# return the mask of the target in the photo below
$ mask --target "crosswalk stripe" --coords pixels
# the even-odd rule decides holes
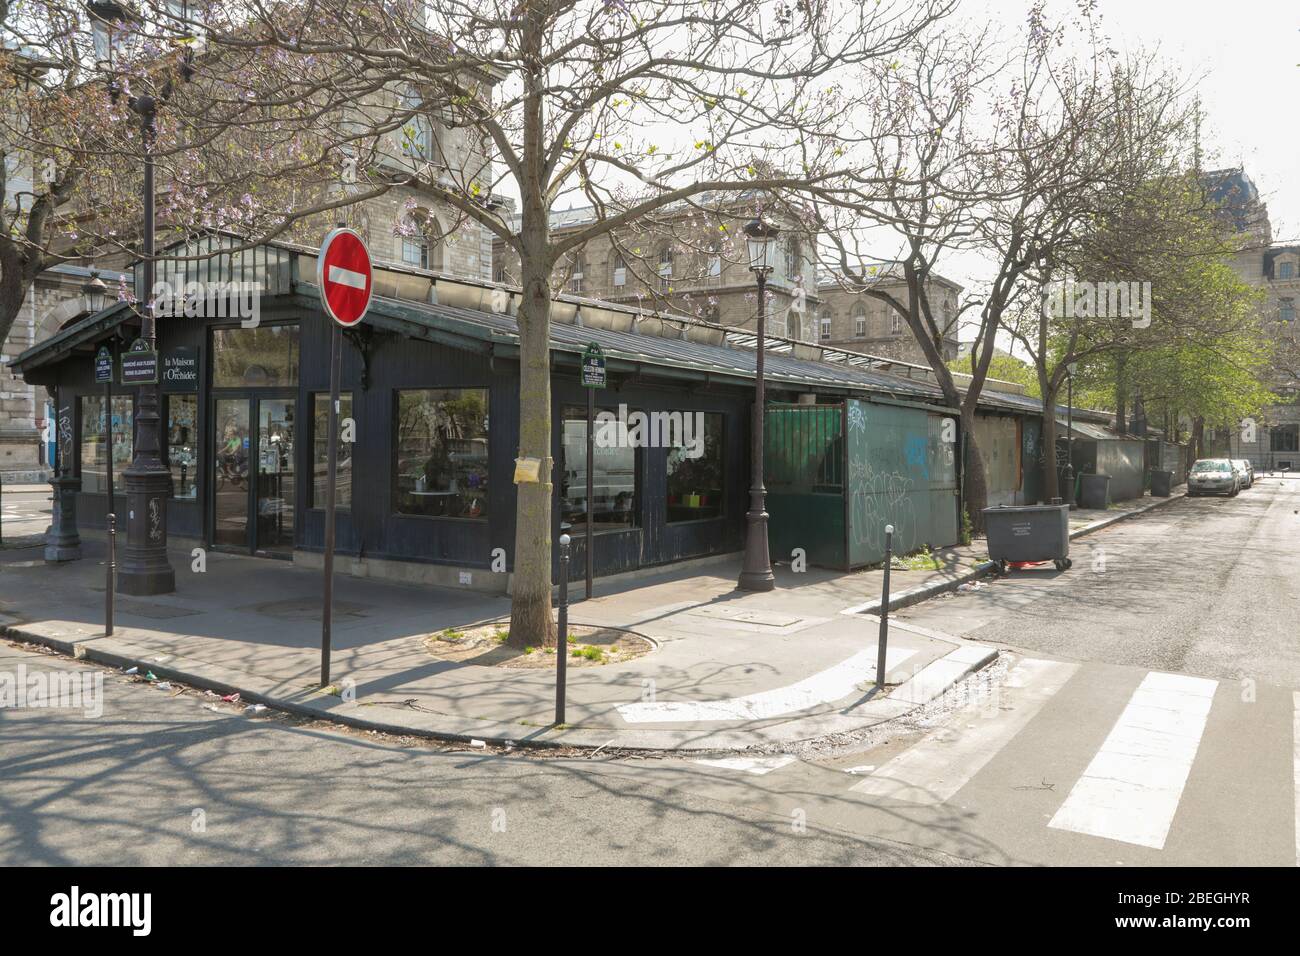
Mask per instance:
[[[1150,671],[1142,681],[1096,755],[1050,822],[1048,826],[1162,850],[1204,731],[1218,681]]]
[[[998,694],[1004,695],[991,715],[977,717],[973,727],[958,732],[948,729],[935,731],[911,748],[890,760],[870,776],[850,788],[853,792],[931,806],[946,802],[978,773],[1041,709],[1067,682],[1079,668],[1078,664],[1028,658],[1016,664],[1008,673]],[[962,715],[979,713],[984,705],[976,701],[954,716],[953,721],[961,721]]]
[[[1295,831],[1297,866],[1300,866],[1300,691],[1293,692],[1293,794],[1296,806],[1295,819]]]
[[[618,705],[617,710],[627,723],[725,721],[767,719],[794,713],[839,700],[852,694],[860,683],[875,680],[876,650],[872,649],[854,655],[841,663],[794,684],[741,697],[706,701],[672,701],[642,702]],[[891,670],[916,653],[912,648],[888,647],[886,657],[886,672]]]
[[[794,762],[795,757],[787,755],[747,757],[736,757],[709,759],[697,759],[694,763],[702,765],[716,767],[722,769],[735,770],[757,775],[764,775]]]

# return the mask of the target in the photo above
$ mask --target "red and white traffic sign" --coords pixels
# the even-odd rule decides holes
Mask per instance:
[[[347,327],[355,326],[366,314],[371,300],[373,279],[371,259],[363,241],[356,232],[345,228],[336,228],[327,235],[320,249],[317,266],[317,281],[323,308],[328,315],[341,325]]]

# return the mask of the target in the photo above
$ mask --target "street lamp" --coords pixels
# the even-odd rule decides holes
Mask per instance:
[[[83,285],[81,289],[85,311],[92,315],[104,310],[109,305],[110,299],[108,287],[103,281],[97,271],[92,271],[89,280]]]
[[[776,253],[778,227],[762,220],[760,216],[742,227],[746,237],[750,271],[756,275],[758,294],[755,398],[752,423],[751,492],[750,508],[746,517],[746,539],[743,564],[738,583],[741,589],[756,591],[766,591],[774,589],[775,581],[770,562],[767,529],[768,514],[765,509],[764,461],[764,381],[766,288],[767,276],[773,271]]]
[[[1075,507],[1075,476],[1073,466],[1073,454],[1072,405],[1073,407],[1072,392],[1073,378],[1077,370],[1077,363],[1073,362],[1067,364],[1067,460],[1065,470],[1066,486],[1066,493],[1063,497],[1070,507]]]
[[[171,479],[162,459],[159,386],[155,384],[139,386],[132,462],[124,472],[128,508],[127,541],[118,577],[118,591],[135,596],[174,592],[175,574],[168,561],[166,515]],[[147,93],[129,97],[128,106],[140,118],[143,154],[143,223],[141,243],[142,289],[137,289],[141,322],[141,338],[148,350],[157,351],[157,335],[152,299],[155,276],[155,165],[156,121],[158,106],[171,94],[171,83],[167,80],[157,96]],[[115,75],[114,52],[137,19],[131,10],[115,0],[95,0],[89,4],[97,59],[108,74],[108,92],[115,101],[122,92]],[[181,77],[187,81],[192,74],[188,61],[181,63]]]

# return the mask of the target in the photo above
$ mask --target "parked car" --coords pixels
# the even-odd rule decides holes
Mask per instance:
[[[1237,468],[1241,477],[1241,488],[1246,489],[1253,487],[1254,474],[1252,466],[1248,460],[1232,460],[1234,467]]]
[[[1236,468],[1229,459],[1201,459],[1194,463],[1188,475],[1188,496],[1192,497],[1210,494],[1234,497],[1239,493],[1241,486],[1241,478]]]

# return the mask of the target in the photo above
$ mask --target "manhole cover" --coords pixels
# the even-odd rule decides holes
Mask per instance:
[[[115,601],[115,612],[123,614],[151,619],[162,620],[194,615],[201,612],[192,609],[122,600],[119,596]]]

